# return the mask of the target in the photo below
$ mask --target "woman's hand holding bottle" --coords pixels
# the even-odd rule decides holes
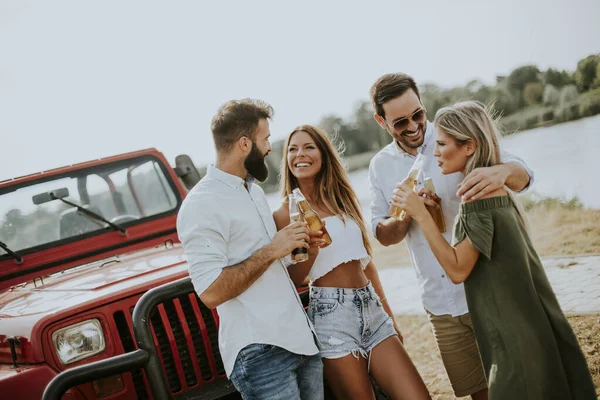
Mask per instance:
[[[412,183],[410,179],[406,179],[394,190],[394,194],[392,197],[392,204],[404,210],[413,219],[418,220],[430,214],[426,209],[426,205],[434,206],[437,203],[431,198],[425,197],[421,197],[415,193],[411,184]]]

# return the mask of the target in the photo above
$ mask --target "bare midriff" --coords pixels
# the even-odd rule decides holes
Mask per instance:
[[[365,286],[368,284],[368,280],[365,274],[362,266],[360,260],[354,260],[341,264],[323,276],[313,282],[313,286],[324,287],[353,288],[360,288]]]

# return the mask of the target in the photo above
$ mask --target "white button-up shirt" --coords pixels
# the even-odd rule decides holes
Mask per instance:
[[[449,314],[453,316],[463,315],[468,312],[463,284],[453,284],[435,257],[418,223],[411,222],[405,239],[409,252],[412,264],[415,269],[420,288],[422,302],[425,309],[435,315]],[[392,196],[397,184],[406,178],[416,158],[405,152],[393,141],[373,157],[369,169],[369,180],[371,196],[370,208],[372,228],[375,235],[377,224],[388,215]],[[423,145],[417,151],[427,157],[418,181],[421,186],[424,177],[432,178],[437,194],[441,199],[441,204],[447,229],[443,235],[448,242],[452,240],[454,221],[459,211],[460,198],[456,196],[457,186],[465,177],[459,172],[443,176],[434,156],[435,142],[434,124],[428,122]],[[522,159],[502,151],[502,162],[518,162],[526,169],[530,177],[529,188],[533,183],[533,173]]]
[[[178,214],[177,228],[188,262],[189,273],[196,292],[200,295],[217,279],[224,268],[238,264],[252,256],[256,251],[271,242],[276,232],[276,226],[263,191],[258,185],[249,184],[246,190],[244,180],[209,165],[206,175],[190,192],[185,199]],[[227,375],[231,374],[239,351],[247,345],[258,343],[276,345],[297,354],[313,355],[318,353],[311,325],[305,313],[296,289],[281,260],[276,260],[259,279],[240,295],[221,304],[217,309],[220,318],[219,337],[219,347]]]

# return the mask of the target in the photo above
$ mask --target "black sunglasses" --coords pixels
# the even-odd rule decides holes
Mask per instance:
[[[418,124],[423,122],[426,117],[426,108],[421,108],[416,111],[409,117],[402,118],[394,122],[392,126],[395,131],[400,132],[405,130],[409,125],[411,120]]]

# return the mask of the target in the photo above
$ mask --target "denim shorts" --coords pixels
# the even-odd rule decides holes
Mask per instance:
[[[393,321],[384,310],[379,299],[370,282],[367,286],[357,289],[351,288],[311,287],[308,314],[309,318],[313,324],[319,341],[320,354],[322,358],[335,359],[351,354],[355,357],[362,356],[367,359],[375,346],[384,340],[396,334]]]

